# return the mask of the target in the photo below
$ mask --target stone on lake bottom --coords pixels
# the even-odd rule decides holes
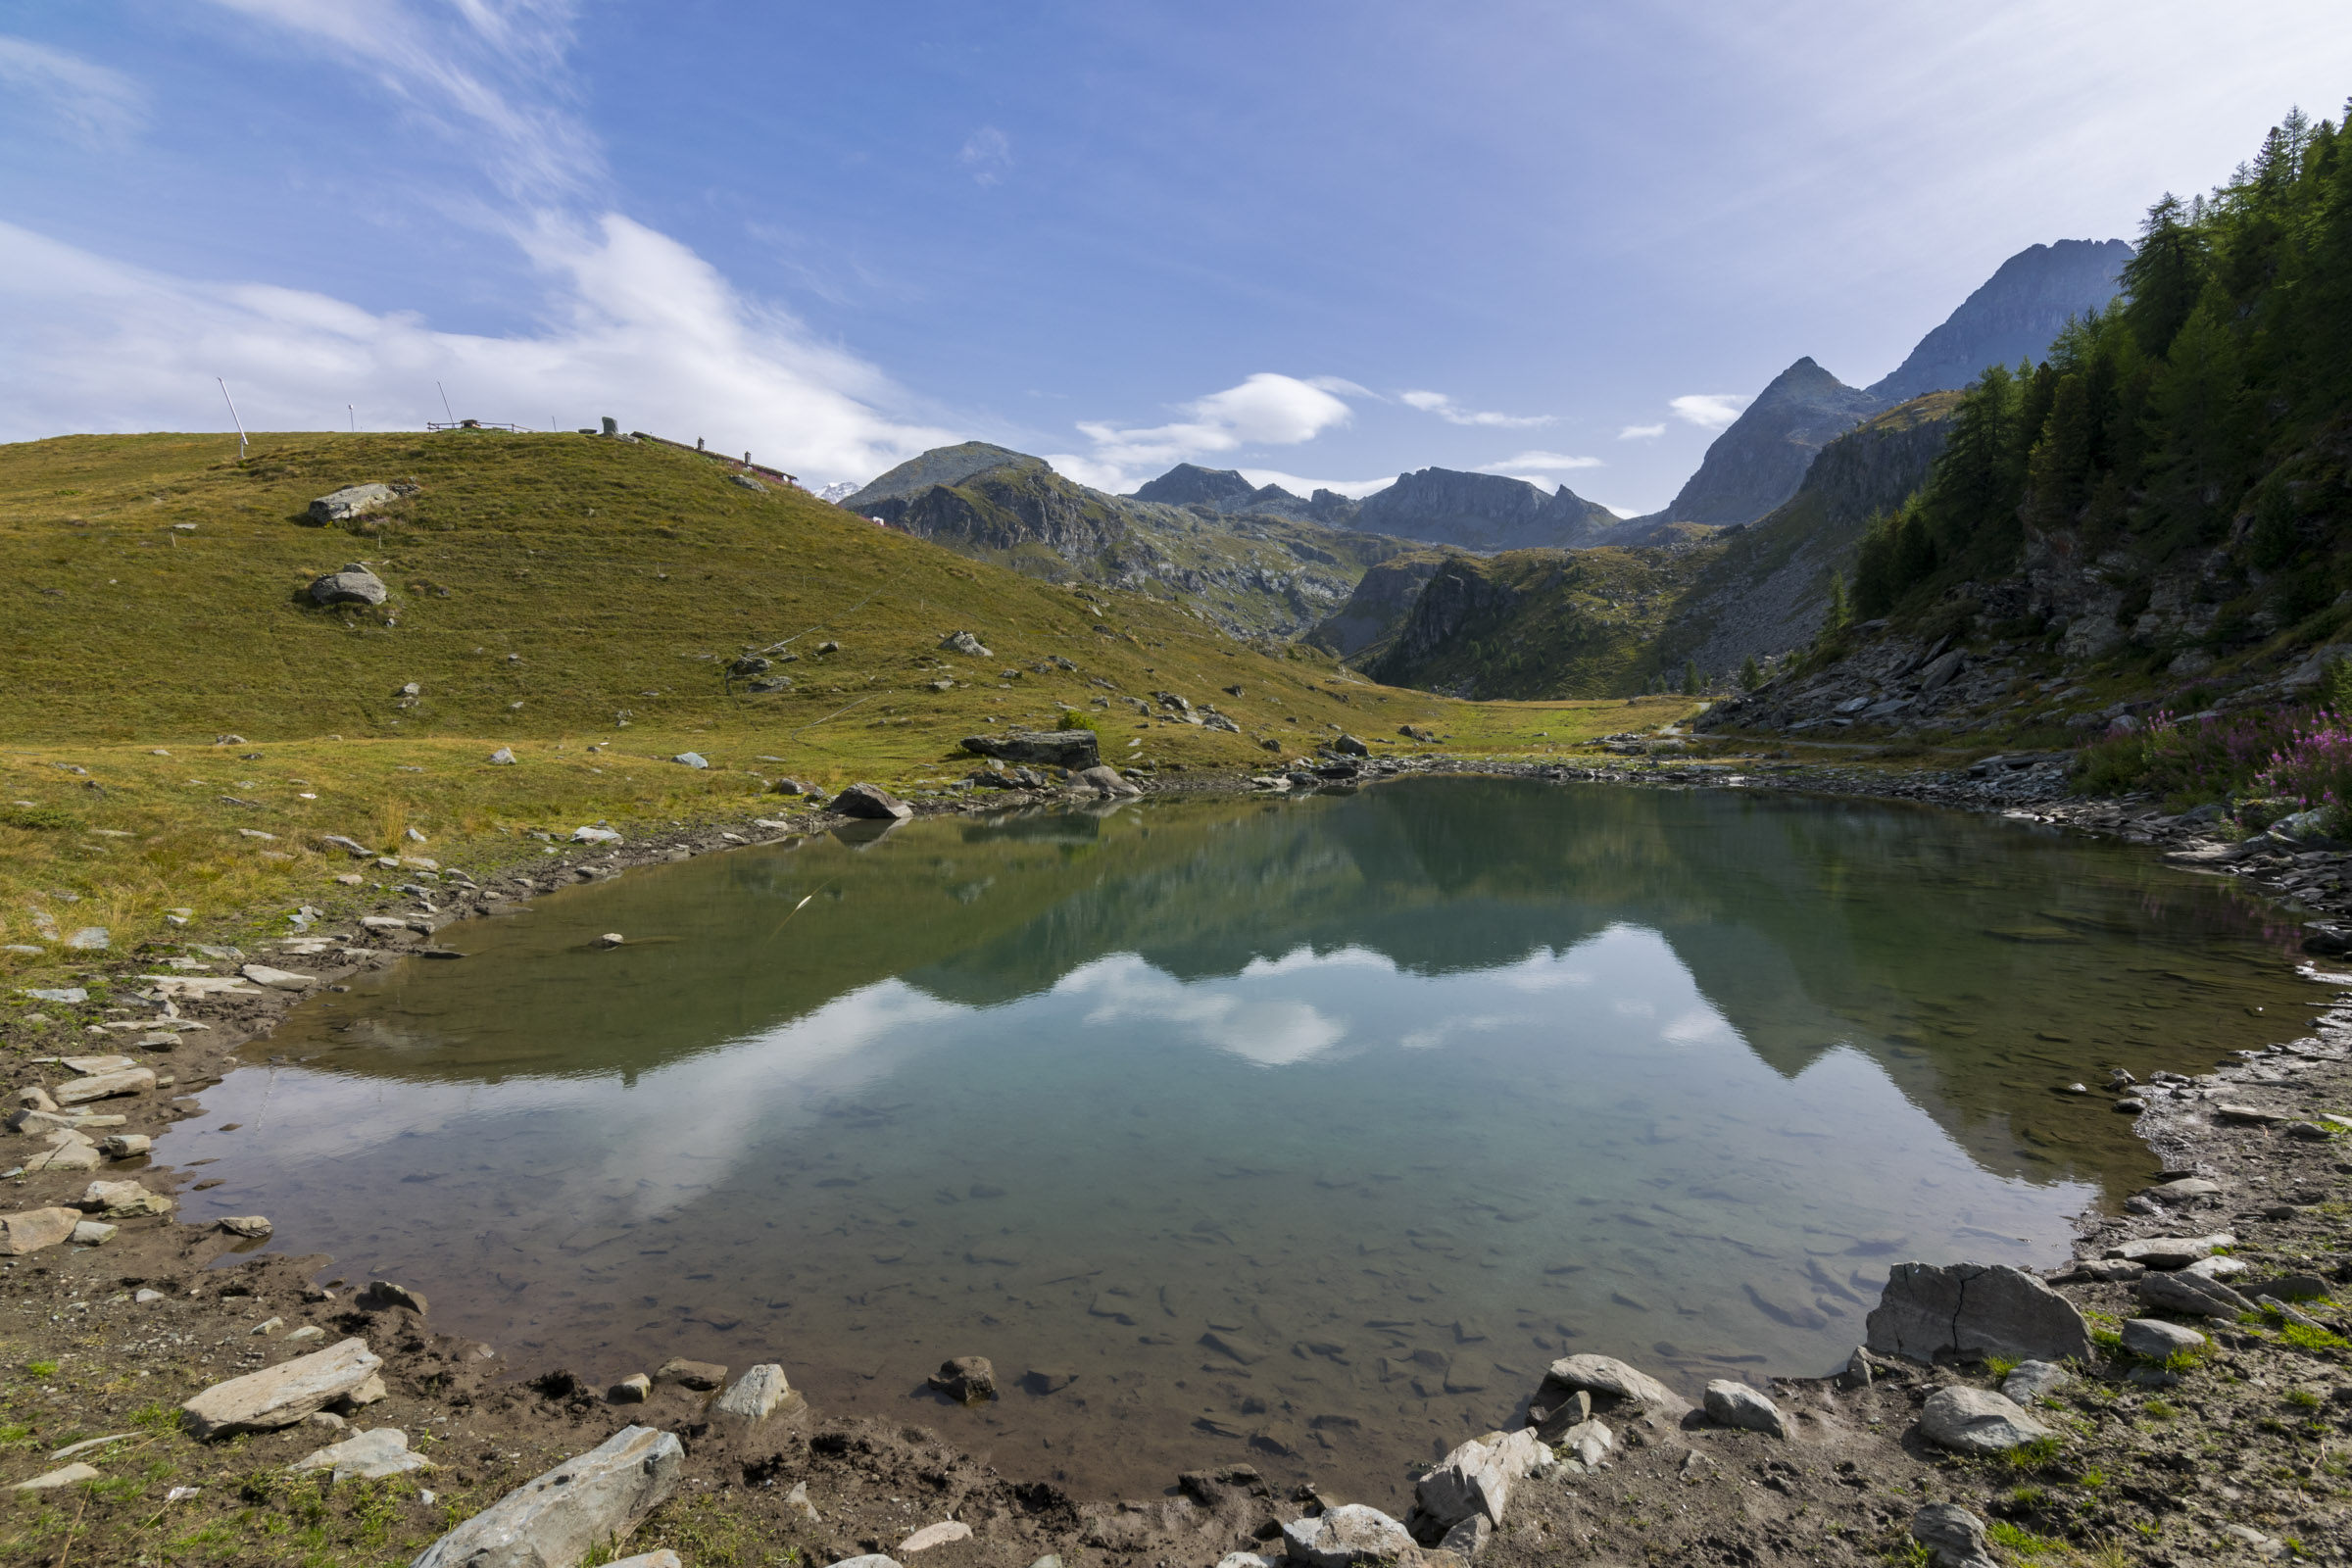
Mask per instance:
[[[657,1383],[675,1383],[698,1392],[713,1392],[725,1382],[728,1369],[723,1365],[696,1361],[678,1356],[666,1362],[654,1373],[653,1381]]]
[[[272,1224],[267,1217],[258,1215],[223,1217],[216,1222],[220,1230],[242,1238],[257,1239],[267,1238],[272,1234]]]
[[[1999,1454],[2054,1435],[2051,1429],[2037,1421],[2004,1396],[1975,1387],[1957,1386],[1940,1390],[1928,1397],[1920,1412],[1919,1431],[1929,1440],[1955,1451],[1971,1454]]]
[[[555,1568],[576,1564],[596,1548],[623,1539],[676,1489],[684,1463],[684,1449],[673,1435],[632,1424],[593,1450],[566,1461],[514,1491],[488,1509],[446,1534],[416,1558],[411,1568]]]
[[[381,1362],[361,1339],[350,1338],[329,1348],[283,1362],[273,1367],[215,1385],[182,1403],[186,1427],[198,1440],[294,1425],[316,1411],[348,1396],[372,1381]]]
[[[967,1405],[979,1404],[995,1397],[997,1392],[993,1366],[988,1358],[979,1356],[960,1356],[948,1359],[928,1381],[931,1387],[953,1399]]]

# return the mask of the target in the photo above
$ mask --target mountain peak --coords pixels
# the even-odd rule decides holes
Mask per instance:
[[[1182,463],[1130,493],[1133,499],[1175,506],[1205,505],[1220,511],[1233,510],[1259,489],[1237,471],[1208,468],[1189,463]]]
[[[1933,391],[1963,389],[1992,364],[2013,365],[2022,359],[2041,360],[2069,317],[2097,313],[2119,294],[2122,270],[2133,248],[2121,238],[2102,241],[2069,240],[2034,245],[2010,257],[1941,323],[1928,333],[1896,369],[1868,389],[1887,405]]]

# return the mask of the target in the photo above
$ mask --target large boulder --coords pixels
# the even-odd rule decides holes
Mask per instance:
[[[1717,1379],[1709,1382],[1704,1393],[1704,1407],[1707,1418],[1717,1425],[1759,1432],[1785,1439],[1788,1435],[1783,1414],[1772,1400],[1747,1385],[1734,1380]]]
[[[2205,1348],[2210,1343],[2205,1335],[2196,1330],[2157,1319],[2133,1318],[2123,1323],[2120,1337],[2122,1348],[2130,1353],[2151,1361],[2163,1362],[2182,1352],[2194,1353]]]
[[[2051,1429],[2034,1418],[2012,1400],[1992,1391],[1957,1385],[1932,1394],[1921,1408],[1919,1430],[1926,1439],[1954,1451],[1976,1455],[1997,1455],[2055,1435]]]
[[[351,563],[339,571],[319,576],[309,585],[308,594],[314,605],[322,606],[349,603],[380,605],[388,598],[388,586],[362,563]]]
[[[596,1549],[626,1538],[677,1487],[684,1461],[684,1448],[672,1434],[631,1424],[596,1448],[532,1480],[437,1541],[412,1562],[411,1568],[570,1568]]]
[[[2184,1270],[2176,1272],[2148,1272],[2135,1281],[2134,1292],[2141,1302],[2156,1308],[2189,1315],[2230,1320],[2256,1307],[2253,1300],[2222,1282]]]
[[[1564,1396],[1581,1390],[1605,1401],[1603,1409],[1631,1406],[1656,1411],[1676,1420],[1692,1410],[1691,1404],[1665,1385],[1622,1361],[1602,1354],[1576,1354],[1551,1362],[1536,1402],[1546,1405],[1559,1403]]]
[[[0,1215],[0,1256],[21,1256],[69,1240],[83,1217],[78,1210],[63,1207],[47,1207]]]
[[[381,1362],[363,1340],[352,1337],[328,1348],[211,1387],[182,1403],[185,1427],[199,1440],[254,1431],[272,1430],[296,1424],[329,1404],[357,1393],[373,1380]]]
[[[1060,766],[1079,773],[1100,764],[1100,739],[1095,731],[1087,729],[1052,730],[1011,730],[1002,734],[968,736],[960,743],[966,752],[1017,764]]]
[[[1997,1568],[1997,1561],[1989,1551],[1986,1527],[1983,1520],[1956,1503],[1934,1503],[1919,1509],[1910,1526],[1912,1538],[1928,1549],[1935,1568]]]
[[[1415,1556],[1418,1544],[1400,1523],[1376,1509],[1360,1504],[1345,1504],[1312,1518],[1295,1520],[1282,1526],[1288,1559],[1306,1568],[1351,1568]]]
[[[1956,1264],[1941,1267],[1910,1261],[1894,1266],[1879,1305],[1868,1314],[1866,1346],[1871,1351],[1931,1363],[1940,1359],[1976,1359],[1990,1354],[2015,1359],[2090,1360],[2092,1348],[2087,1325],[2074,1304],[2034,1276],[2005,1265]]]
[[[882,820],[904,820],[914,814],[911,808],[873,784],[860,782],[848,786],[832,801],[832,809],[854,817]]]
[[[325,524],[346,520],[380,509],[397,498],[398,492],[390,485],[378,482],[368,482],[347,487],[314,500],[308,508],[308,517],[313,523]]]
[[[2214,1255],[2218,1249],[2235,1246],[2236,1239],[2232,1233],[2215,1233],[2210,1235],[2189,1237],[2151,1237],[2126,1242],[2107,1250],[2105,1257],[2136,1262],[2150,1269],[2176,1270]]]
[[[776,1363],[762,1363],[752,1367],[710,1407],[710,1418],[714,1425],[748,1428],[765,1421],[792,1393],[783,1369]]]

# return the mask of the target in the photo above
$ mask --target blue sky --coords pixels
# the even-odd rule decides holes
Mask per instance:
[[[597,417],[760,456],[816,482],[863,478],[930,444],[978,437],[1049,456],[1077,478],[1124,489],[1181,460],[1359,490],[1426,464],[1523,474],[1635,513],[1664,504],[1739,403],[1801,354],[1856,384],[1878,378],[2005,257],[2037,240],[2130,236],[2149,200],[2221,181],[2290,103],[2333,118],[2352,89],[2352,34],[2337,4],[1550,4],[1494,0],[843,5],[535,0],[57,0],[0,5],[0,439],[89,429],[225,429],[220,375],[253,428],[412,427],[442,416],[437,379],[461,416],[575,427]]]

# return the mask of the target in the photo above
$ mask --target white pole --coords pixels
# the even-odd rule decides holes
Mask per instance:
[[[449,421],[453,425],[457,422],[451,410],[442,383],[436,380],[436,388],[442,399]]]
[[[239,459],[243,462],[249,442],[231,397],[226,390],[224,379],[217,377],[217,383],[220,386],[240,437]]]
[[[353,405],[347,403],[347,413],[350,416],[352,433],[356,433],[356,411]]]

